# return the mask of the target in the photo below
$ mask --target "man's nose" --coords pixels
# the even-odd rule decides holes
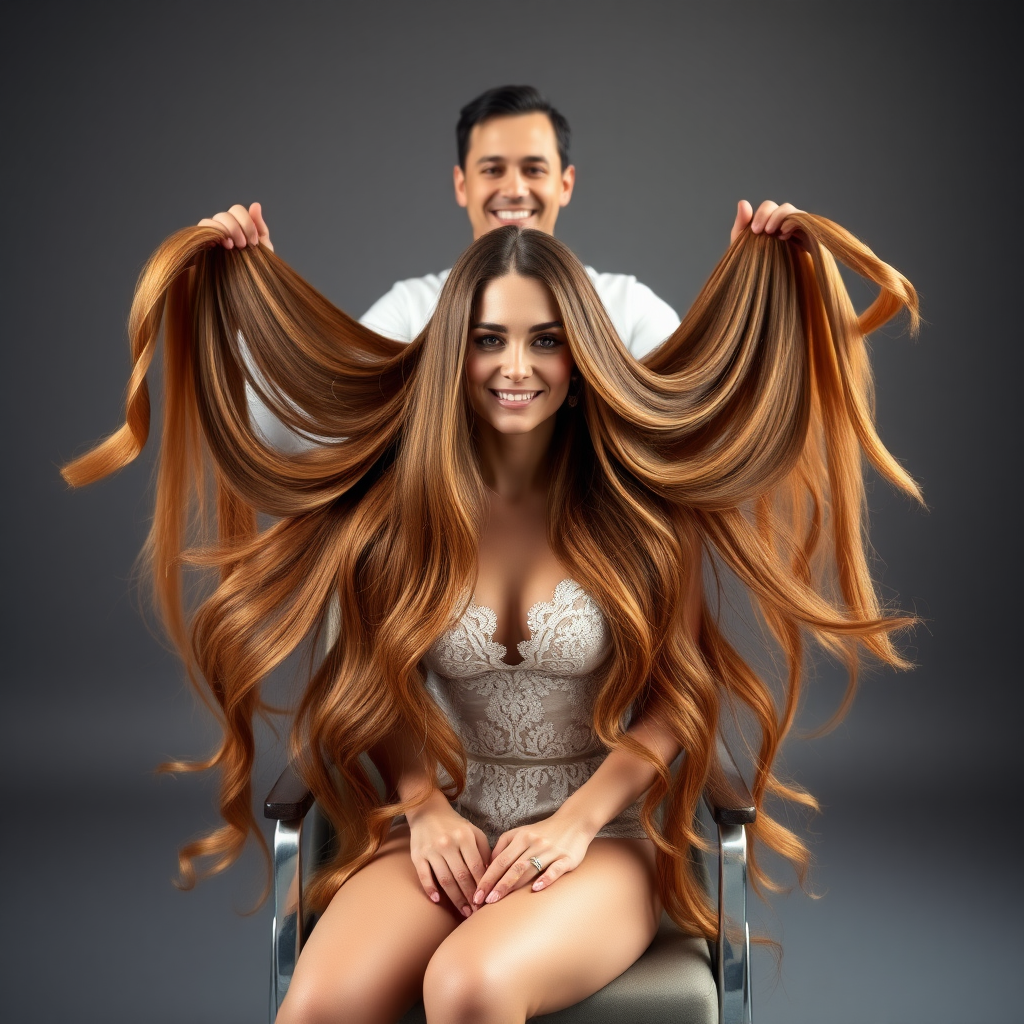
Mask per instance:
[[[528,183],[526,178],[517,167],[508,171],[502,184],[502,193],[505,198],[523,198],[527,196],[529,192]]]

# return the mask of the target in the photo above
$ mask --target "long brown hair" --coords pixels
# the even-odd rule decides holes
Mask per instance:
[[[452,269],[427,328],[408,346],[382,338],[337,310],[265,247],[226,252],[212,229],[186,228],[160,246],[142,273],[129,322],[134,363],[124,427],[63,471],[70,484],[87,484],[129,463],[145,443],[150,415],[145,377],[163,321],[166,395],[155,513],[147,548],[157,605],[195,683],[222,721],[224,742],[212,757],[181,770],[220,770],[222,827],[181,850],[183,880],[194,883],[199,857],[214,857],[209,873],[232,864],[250,834],[266,849],[252,811],[253,718],[269,713],[260,682],[306,639],[323,636],[330,606],[337,602],[340,624],[295,708],[291,747],[306,781],[345,841],[313,890],[321,907],[351,873],[371,859],[406,802],[382,803],[359,757],[400,728],[421,741],[426,765],[447,770],[453,797],[465,784],[465,753],[455,731],[425,690],[421,660],[432,642],[460,616],[472,594],[485,502],[463,369],[472,304],[484,282],[511,272],[537,278],[552,290],[583,385],[581,404],[557,412],[549,501],[549,544],[569,575],[590,592],[607,617],[612,649],[601,673],[592,726],[605,746],[629,748],[658,770],[645,801],[642,821],[657,846],[660,895],[675,921],[712,936],[715,918],[686,854],[699,837],[693,815],[703,787],[720,772],[715,740],[723,718],[744,710],[753,725],[753,796],[759,812],[750,834],[803,868],[807,853],[798,838],[764,811],[767,794],[812,805],[812,797],[776,777],[772,765],[797,710],[808,637],[845,661],[853,688],[862,652],[902,668],[889,636],[911,620],[883,613],[867,568],[863,458],[896,487],[918,497],[916,486],[876,435],[865,336],[905,307],[917,326],[917,298],[911,284],[835,223],[805,213],[790,216],[807,247],[744,231],[730,247],[673,337],[639,363],[623,348],[584,269],[566,247],[547,234],[502,227],[475,241]],[[742,583],[788,663],[779,699],[726,637],[704,578],[725,569]],[[252,388],[284,424],[318,442],[302,454],[280,454],[249,422],[246,388]],[[657,715],[686,751],[678,772],[624,731],[631,715]],[[858,318],[834,257],[880,286],[879,298]],[[193,611],[186,607],[182,564],[209,571],[211,584]],[[754,884],[771,884],[751,854]],[[258,530],[258,512],[278,520]]]

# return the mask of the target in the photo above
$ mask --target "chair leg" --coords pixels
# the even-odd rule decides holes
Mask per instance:
[[[302,911],[301,872],[301,849],[303,818],[276,822],[274,845],[274,886],[275,914],[273,923],[270,1007],[270,1023],[274,1024],[278,1010],[287,992],[304,938],[304,919]]]
[[[746,837],[744,825],[723,825],[718,826],[719,838],[719,930],[716,968],[720,1003],[719,1024],[751,1024],[751,1010],[749,932],[746,917]]]

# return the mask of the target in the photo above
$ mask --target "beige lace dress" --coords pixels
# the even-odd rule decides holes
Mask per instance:
[[[607,753],[590,726],[596,691],[594,673],[607,654],[609,644],[604,616],[592,598],[576,582],[566,579],[556,587],[552,600],[533,605],[527,617],[531,637],[517,646],[523,660],[514,666],[505,663],[506,647],[492,641],[498,624],[494,610],[471,602],[458,624],[435,642],[425,659],[428,689],[461,738],[468,756],[466,788],[452,806],[486,833],[492,846],[503,831],[548,817],[593,774]],[[602,827],[597,836],[647,838],[639,819],[640,800]]]

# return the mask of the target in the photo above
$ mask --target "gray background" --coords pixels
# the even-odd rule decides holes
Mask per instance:
[[[205,753],[215,738],[173,659],[144,627],[129,578],[147,524],[151,452],[117,478],[76,494],[64,488],[55,467],[117,424],[128,364],[123,324],[141,263],[167,233],[237,201],[262,200],[278,252],[340,306],[358,315],[396,279],[446,268],[471,237],[450,187],[457,108],[484,88],[508,82],[534,82],[571,120],[579,184],[558,235],[597,269],[634,273],[682,312],[725,247],[737,198],[788,200],[846,225],[916,283],[928,323],[915,343],[892,327],[874,339],[881,436],[925,486],[928,512],[874,484],[869,497],[884,593],[925,618],[909,645],[918,670],[866,678],[853,712],[833,735],[788,746],[787,767],[824,802],[826,813],[810,822],[816,901],[797,891],[754,916],[786,949],[779,971],[765,952],[756,954],[755,1006],[759,1021],[953,1022],[1014,1020],[1008,974],[1021,962],[1021,882],[1003,874],[1017,859],[1013,801],[1019,723],[1017,450],[1020,375],[1019,88],[1009,6],[926,3],[519,3],[35,5],[4,17],[5,420],[3,758],[6,1010],[18,1021],[245,1021],[264,1020],[269,910],[239,917],[260,888],[256,857],[190,895],[172,889],[175,844],[214,821],[209,782],[153,777],[159,759]],[[823,663],[804,720],[819,723],[839,698],[841,679]],[[261,786],[280,764],[280,749],[266,737]]]

